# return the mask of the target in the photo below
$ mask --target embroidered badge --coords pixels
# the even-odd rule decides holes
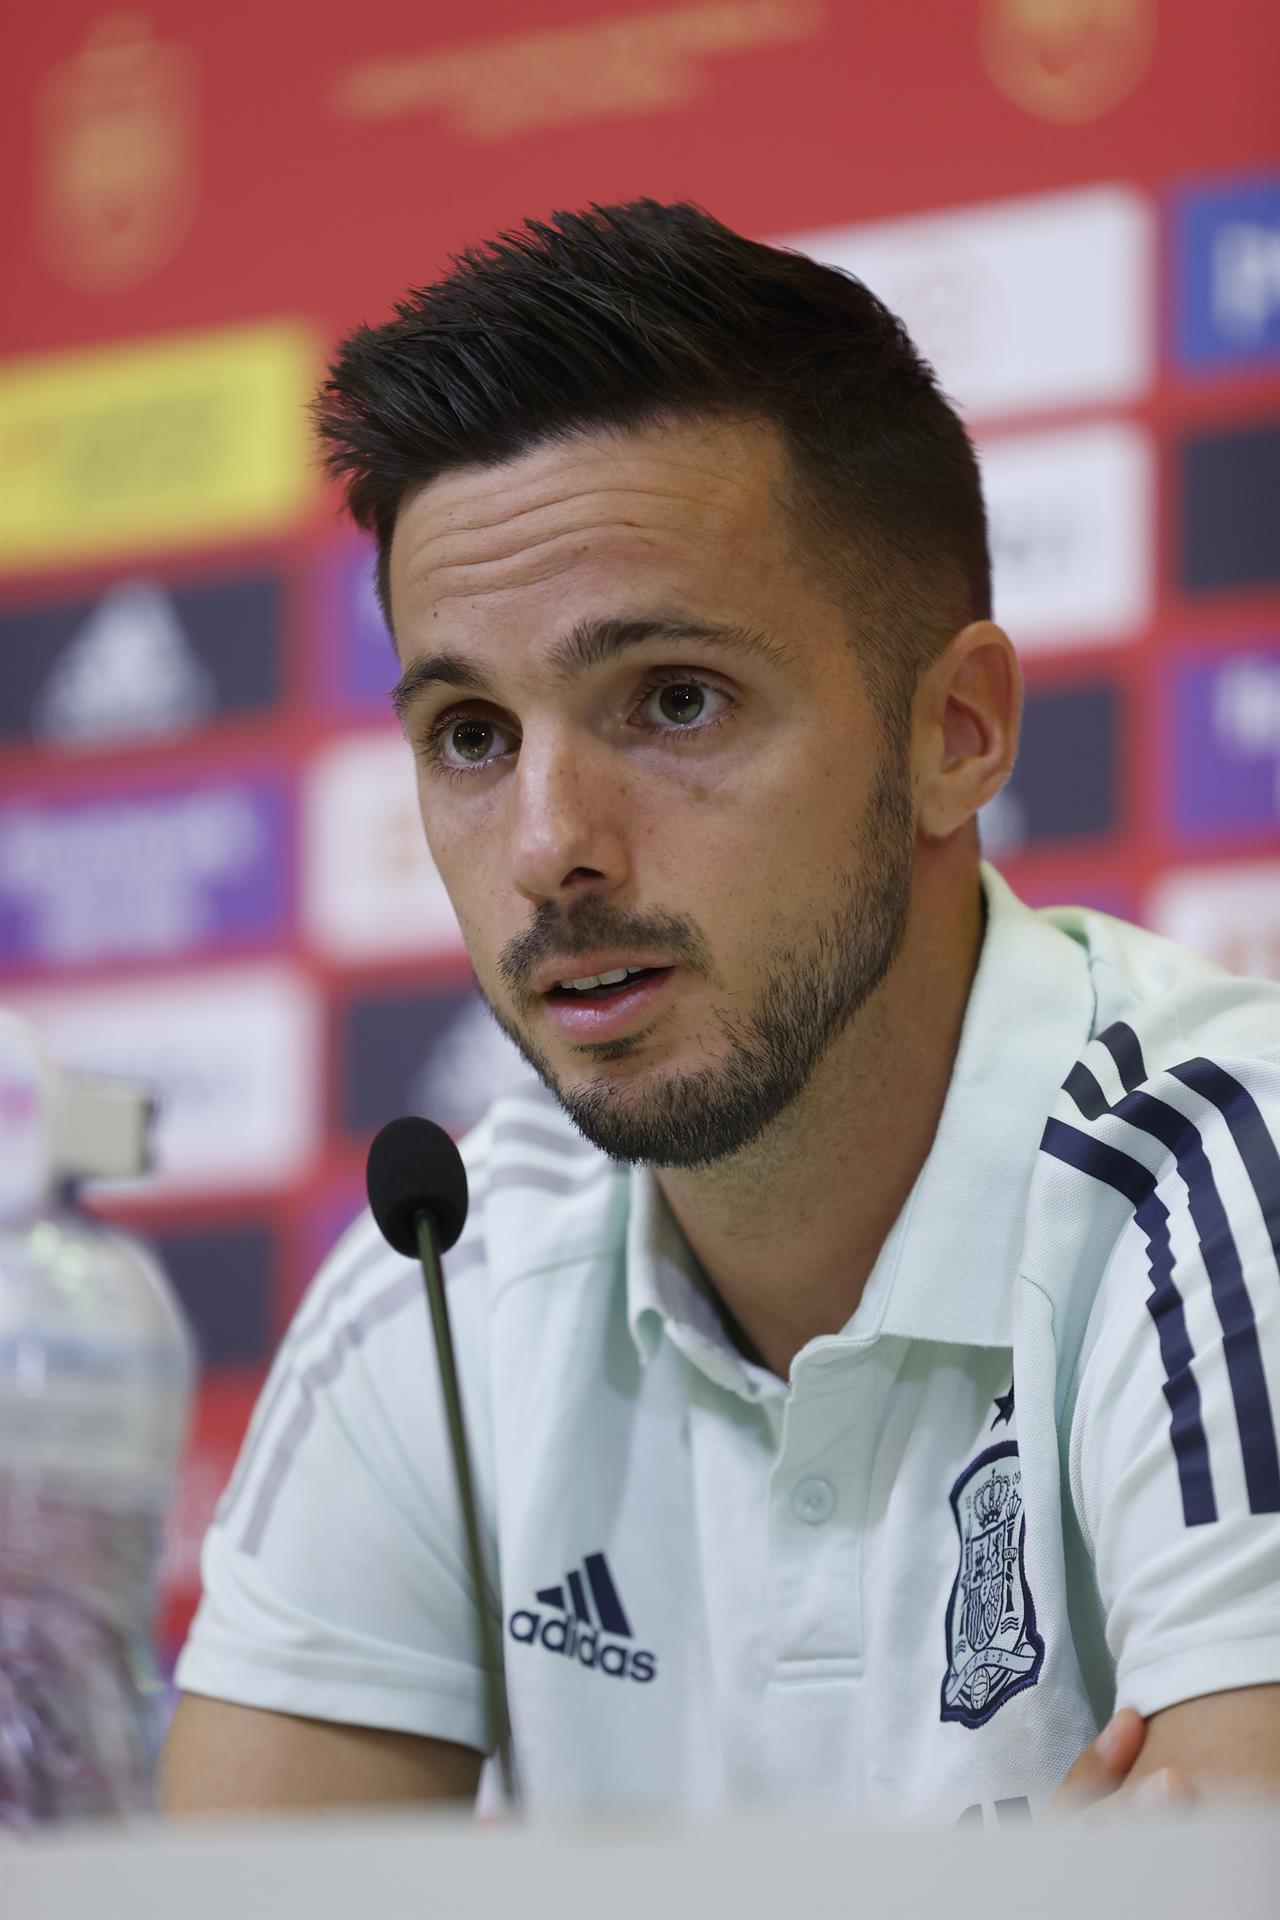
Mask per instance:
[[[1034,1602],[1027,1582],[1024,1559],[1025,1523],[1017,1442],[1009,1441],[984,1450],[958,1477],[949,1494],[959,1535],[960,1563],[948,1605],[946,1624],[947,1666],[941,1689],[941,1718],[975,1728],[984,1724],[1014,1694],[1037,1683],[1045,1648],[1036,1628]]]

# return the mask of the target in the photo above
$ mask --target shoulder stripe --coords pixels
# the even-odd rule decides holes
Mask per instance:
[[[298,1350],[322,1327],[336,1305],[364,1275],[381,1262],[389,1250],[379,1235],[377,1242],[362,1249],[351,1265],[336,1274],[328,1286],[289,1329],[279,1351],[280,1360]],[[292,1367],[279,1366],[271,1393],[259,1402],[232,1474],[215,1510],[215,1520],[225,1524],[252,1469],[283,1392],[293,1379]]]
[[[1099,1036],[1115,1063],[1126,1092],[1131,1092],[1142,1086],[1148,1077],[1143,1055],[1137,1037],[1129,1026],[1123,1022],[1116,1022]]]
[[[1100,1037],[1116,1065],[1126,1092],[1112,1107],[1095,1078],[1080,1062],[1072,1070],[1063,1086],[1087,1119],[1097,1120],[1109,1114],[1154,1138],[1172,1154],[1184,1186],[1219,1321],[1251,1512],[1280,1512],[1280,1458],[1253,1305],[1225,1205],[1198,1127],[1181,1112],[1143,1089],[1147,1073],[1138,1037],[1125,1022],[1117,1022]],[[1245,1159],[1264,1217],[1269,1209],[1253,1172],[1256,1165],[1265,1177],[1275,1150],[1268,1137],[1261,1152],[1257,1136],[1267,1133],[1250,1094],[1229,1075],[1224,1089],[1214,1077],[1221,1072],[1208,1061],[1191,1063],[1197,1080],[1215,1087],[1221,1099],[1211,1102],[1224,1114],[1232,1139]],[[1187,1081],[1184,1070],[1174,1074],[1199,1092],[1194,1081]]]
[[[1096,1120],[1107,1114],[1110,1110],[1104,1091],[1094,1075],[1082,1062],[1077,1062],[1072,1068],[1064,1083],[1064,1089],[1070,1096],[1081,1113],[1089,1120]]]
[[[1280,1462],[1254,1312],[1235,1239],[1198,1128],[1174,1108],[1140,1090],[1126,1095],[1113,1110],[1117,1116],[1158,1139],[1172,1154],[1187,1190],[1190,1215],[1197,1234],[1224,1340],[1223,1347],[1239,1433],[1251,1512],[1280,1512]]]
[[[1156,1177],[1138,1161],[1051,1117],[1046,1124],[1041,1150],[1121,1193],[1135,1208],[1135,1222],[1146,1239],[1151,1291],[1145,1303],[1155,1329],[1165,1375],[1163,1393],[1170,1410],[1170,1440],[1176,1463],[1185,1522],[1188,1526],[1212,1523],[1218,1516],[1198,1386],[1192,1367],[1193,1353],[1188,1335],[1183,1302],[1174,1279],[1167,1210],[1155,1192]],[[1101,1090],[1087,1069],[1077,1068],[1092,1085],[1101,1099]]]
[[[291,1418],[280,1437],[260,1483],[250,1517],[239,1544],[245,1554],[256,1554],[282,1485],[313,1420],[317,1391],[331,1384],[341,1372],[351,1351],[362,1344],[371,1330],[422,1296],[421,1275],[411,1268],[368,1301],[358,1314],[339,1329],[327,1353],[298,1376],[299,1400]]]
[[[1252,1094],[1233,1076],[1206,1058],[1194,1058],[1171,1069],[1172,1075],[1217,1108],[1225,1120],[1255,1192],[1266,1223],[1273,1251],[1280,1271],[1280,1156]]]

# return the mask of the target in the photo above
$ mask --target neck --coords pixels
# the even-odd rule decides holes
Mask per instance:
[[[952,875],[945,859],[934,872],[927,860],[918,864],[908,931],[890,973],[833,1046],[802,1095],[761,1138],[728,1161],[698,1170],[655,1169],[658,1183],[744,1350],[784,1379],[797,1352],[812,1338],[841,1331],[858,1304],[876,1260],[930,1150],[947,1092],[982,939],[983,907],[976,871]]]

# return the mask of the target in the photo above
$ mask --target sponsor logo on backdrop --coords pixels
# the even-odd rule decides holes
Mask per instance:
[[[281,588],[277,579],[253,577],[171,588],[152,578],[140,577],[117,582],[95,603],[56,604],[0,613],[0,739],[29,740],[67,751],[128,747],[178,738],[219,715],[271,705],[279,696],[281,674]]]
[[[216,331],[180,334],[9,361],[0,371],[0,467],[5,473],[5,538],[0,565],[6,571],[66,565],[160,547],[240,536],[261,539],[287,531],[298,522],[315,489],[304,409],[313,383],[315,361],[310,334],[289,322],[264,323]]]
[[[988,512],[993,566],[995,615],[1023,653],[1057,646],[1083,647],[1127,639],[1149,622],[1153,605],[1154,543],[1154,462],[1148,437],[1134,426],[1114,423],[990,441],[980,450]]]
[[[685,5],[504,37],[494,36],[439,51],[371,59],[344,72],[331,95],[340,117],[375,121],[411,112],[439,112],[450,131],[470,141],[501,141],[533,130],[623,114],[651,114],[690,104],[707,85],[706,65],[714,58],[784,45],[814,36],[825,22],[826,9],[820,0],[689,0]]]
[[[1192,436],[1182,446],[1181,494],[1185,519],[1180,546],[1183,586],[1191,592],[1256,589],[1280,584],[1280,556],[1276,504],[1280,497],[1280,421]]]
[[[1163,875],[1148,895],[1145,923],[1155,930],[1193,948],[1233,972],[1271,980],[1280,979],[1280,858],[1204,868],[1175,869]]]
[[[152,39],[145,21],[134,13],[107,15],[91,27],[79,52],[52,71],[39,97],[36,120],[37,232],[47,260],[59,277],[84,292],[115,293],[140,284],[169,259],[189,232],[198,199],[198,87],[195,60],[189,48]]]
[[[1155,0],[984,0],[980,20],[980,51],[990,79],[1009,99],[1035,117],[1057,124],[1078,124],[1098,118],[1127,98],[1148,68],[1156,42],[1157,14]]]
[[[283,780],[264,778],[0,808],[0,966],[64,965],[143,956],[190,956],[232,942],[274,938],[285,931],[291,893],[287,828],[289,796]]]
[[[1118,741],[1120,729],[1118,690],[1108,681],[1030,694],[1025,702],[1019,758],[1010,782],[980,814],[984,852],[998,860],[1033,847],[1065,841],[1103,838],[1118,828]]]
[[[1246,652],[1182,662],[1173,676],[1174,750],[1171,759],[1174,816],[1180,831],[1192,835],[1273,830],[1280,821],[1280,644]]]
[[[127,581],[111,588],[56,663],[36,702],[34,730],[42,737],[65,745],[98,745],[121,739],[135,742],[182,733],[203,721],[215,706],[215,694],[211,674],[192,653],[169,595],[156,582]]]
[[[1187,190],[1174,203],[1176,276],[1174,292],[1176,341],[1181,364],[1198,372],[1251,364],[1280,355],[1280,175]]]
[[[987,418],[1051,407],[1120,403],[1140,396],[1151,382],[1154,364],[1153,280],[1154,220],[1147,200],[1128,186],[1110,185],[979,205],[958,211],[788,236],[781,243],[856,275],[900,316],[951,398],[968,415]]]
[[[54,1059],[68,1068],[119,1075],[151,1087],[160,1105],[155,1134],[155,1171],[136,1186],[144,1197],[186,1197],[226,1189],[258,1190],[292,1182],[308,1170],[318,1145],[321,1110],[321,1012],[314,990],[304,976],[281,964],[227,967],[184,976],[159,976],[125,985],[10,994],[10,1003],[36,1025]]]
[[[398,731],[341,738],[320,749],[306,770],[303,803],[303,918],[307,938],[318,951],[343,962],[406,956],[450,956],[462,954],[462,942],[451,904],[429,854],[418,809],[413,754]]]

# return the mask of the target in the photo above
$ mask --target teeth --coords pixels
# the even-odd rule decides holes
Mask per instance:
[[[592,976],[558,982],[559,986],[564,989],[583,991],[602,985],[608,986],[620,983],[626,979],[629,973],[641,972],[642,969],[617,968],[598,976]]]

